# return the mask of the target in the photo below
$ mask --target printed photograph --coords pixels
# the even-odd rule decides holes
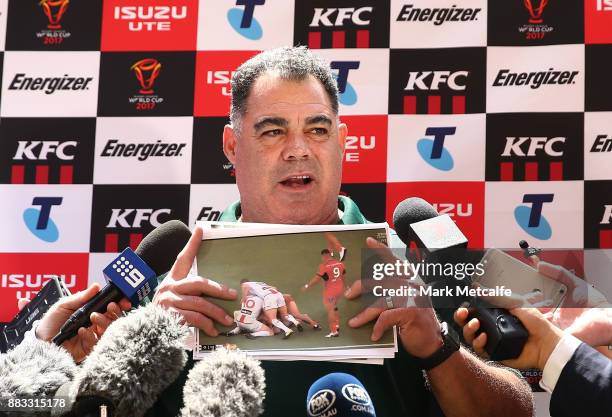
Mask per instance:
[[[343,293],[360,277],[362,249],[366,248],[366,238],[372,237],[384,243],[388,241],[388,229],[386,224],[371,224],[357,227],[351,226],[348,231],[338,227],[308,228],[300,227],[233,229],[212,228],[207,230],[197,258],[197,274],[223,283],[238,291],[238,299],[234,301],[214,301],[233,315],[234,323],[232,327],[220,328],[220,335],[212,338],[200,331],[198,340],[201,350],[211,350],[213,346],[230,345],[246,350],[327,350],[393,347],[394,341],[392,331],[375,344],[370,339],[374,322],[359,329],[350,328],[346,322],[367,306],[362,300],[347,300]]]

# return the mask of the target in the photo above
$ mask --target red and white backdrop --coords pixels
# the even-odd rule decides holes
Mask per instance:
[[[228,115],[230,74],[239,64],[260,50],[285,45],[308,45],[329,60],[339,79],[341,119],[349,125],[342,192],[356,200],[370,220],[391,222],[393,207],[407,196],[418,195],[435,204],[438,210],[452,215],[474,246],[516,247],[521,238],[543,248],[612,248],[612,0],[399,1],[361,0],[171,0],[0,0],[0,61],[2,82],[0,111],[0,321],[10,319],[16,313],[16,297],[33,295],[51,274],[60,274],[74,291],[103,280],[101,271],[118,250],[135,245],[158,224],[174,217],[191,225],[198,219],[215,220],[226,205],[238,198],[232,167],[221,151],[221,132]]]

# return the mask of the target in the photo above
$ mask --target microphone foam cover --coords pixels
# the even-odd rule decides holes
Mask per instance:
[[[77,372],[77,367],[68,351],[52,343],[28,337],[13,349],[6,353],[0,355],[0,397],[29,396],[35,397],[53,395],[61,385],[71,381]]]
[[[320,378],[311,385],[307,395],[307,414],[311,417],[327,416],[344,417],[375,417],[376,415],[372,401],[367,391],[361,382],[355,377],[349,374],[343,373],[330,373]]]
[[[190,371],[184,389],[184,407],[181,411],[181,417],[257,417],[263,412],[262,404],[265,397],[265,379],[264,372],[258,361],[241,352],[222,348],[210,354]]]
[[[416,197],[412,197],[404,200],[394,209],[393,218],[394,227],[399,237],[404,243],[408,245],[410,241],[414,240],[413,233],[410,227],[411,224],[438,216],[438,212],[433,207],[433,206],[423,199]]]
[[[191,237],[191,233],[188,227],[182,222],[178,220],[170,220],[157,227],[146,236],[140,243],[135,251],[155,273],[159,276],[170,270],[178,255]]]
[[[180,317],[154,304],[148,304],[133,311],[112,323],[86,359],[78,373],[71,394],[75,399],[96,397],[108,399],[114,406],[115,416],[142,416],[157,400],[157,396],[175,380],[186,364],[187,357],[183,344],[188,334],[187,326],[180,324]]]

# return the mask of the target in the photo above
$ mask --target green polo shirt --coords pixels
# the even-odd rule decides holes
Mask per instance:
[[[263,417],[283,417],[306,416],[306,395],[311,384],[320,377],[333,372],[343,372],[353,375],[361,381],[371,396],[378,417],[410,417],[439,416],[443,415],[433,397],[426,388],[423,373],[399,345],[400,350],[394,359],[386,359],[383,365],[370,365],[327,362],[295,361],[291,362],[275,361],[263,361],[262,366],[265,372],[266,382],[266,395]],[[182,406],[182,389],[187,377],[187,373],[195,365],[190,353],[187,365],[175,382],[162,393],[153,408],[147,412],[146,417],[165,417],[176,416]],[[338,196],[339,209],[343,212],[338,224],[360,224],[369,223],[352,200],[344,196]],[[240,202],[231,205],[221,214],[220,221],[237,221],[240,216]],[[392,247],[395,247],[396,236],[392,236]]]
[[[364,224],[369,222],[360,211],[358,207],[350,198],[343,196],[338,196],[338,209],[342,212],[342,216],[340,218],[338,224]],[[230,222],[237,222],[241,215],[240,201],[236,201],[223,211],[220,216],[219,221]]]

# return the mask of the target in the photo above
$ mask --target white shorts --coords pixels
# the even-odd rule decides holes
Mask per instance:
[[[278,292],[274,294],[269,294],[265,296],[263,302],[264,300],[263,307],[264,311],[285,306],[285,301],[283,295],[279,292]]]
[[[242,330],[246,332],[255,332],[259,331],[264,324],[250,316],[239,311],[234,311],[234,320],[237,326]]]

